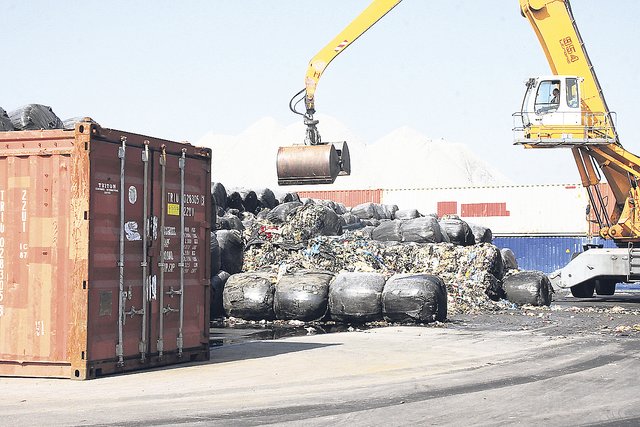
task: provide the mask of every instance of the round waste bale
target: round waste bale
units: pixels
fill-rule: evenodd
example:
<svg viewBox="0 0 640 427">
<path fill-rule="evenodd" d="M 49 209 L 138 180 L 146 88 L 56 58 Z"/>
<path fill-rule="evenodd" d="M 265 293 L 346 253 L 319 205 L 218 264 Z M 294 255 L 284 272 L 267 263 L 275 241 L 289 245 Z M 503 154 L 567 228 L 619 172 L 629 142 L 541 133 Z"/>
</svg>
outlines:
<svg viewBox="0 0 640 427">
<path fill-rule="evenodd" d="M 492 232 L 489 228 L 482 226 L 474 224 L 468 223 L 468 224 L 471 229 L 474 236 L 475 243 L 491 243 L 493 239 Z"/>
<path fill-rule="evenodd" d="M 442 231 L 447 234 L 451 243 L 462 246 L 469 246 L 475 244 L 475 239 L 470 227 L 467 223 L 458 217 L 453 215 L 444 218 L 439 221 Z"/>
<path fill-rule="evenodd" d="M 421 273 L 416 274 L 397 274 L 391 277 L 385 285 L 382 295 L 382 306 L 384 318 L 389 321 L 403 323 L 407 322 L 426 323 L 446 320 L 447 314 L 447 291 L 443 281 L 438 276 Z"/>
<path fill-rule="evenodd" d="M 235 274 L 241 272 L 244 260 L 244 243 L 241 234 L 238 230 L 217 230 L 216 235 L 220 251 L 220 269 L 226 271 L 231 274 Z"/>
<path fill-rule="evenodd" d="M 356 206 L 351 209 L 351 213 L 359 218 L 363 220 L 372 219 L 380 219 L 373 203 L 369 202 L 361 204 Z"/>
<path fill-rule="evenodd" d="M 288 215 L 294 210 L 302 205 L 302 203 L 298 201 L 291 201 L 289 202 L 285 202 L 280 204 L 271 210 L 267 215 L 266 219 L 270 222 L 278 224 L 283 223 L 287 220 Z"/>
<path fill-rule="evenodd" d="M 551 302 L 552 287 L 549 278 L 543 273 L 539 271 L 521 271 L 508 276 L 503 279 L 503 288 L 507 299 L 511 302 L 520 305 L 530 304 L 536 306 L 549 306 Z"/>
<path fill-rule="evenodd" d="M 229 191 L 228 189 L 227 196 L 227 203 L 228 209 L 236 209 L 241 212 L 245 210 L 241 194 L 237 191 Z"/>
<path fill-rule="evenodd" d="M 258 202 L 258 207 L 261 208 L 272 209 L 278 205 L 278 200 L 277 200 L 273 191 L 268 188 L 263 188 L 265 189 L 260 189 L 256 191 Z"/>
<path fill-rule="evenodd" d="M 443 241 L 443 234 L 440 226 L 436 218 L 432 216 L 427 216 L 406 220 L 400 221 L 401 225 L 401 232 L 404 242 L 429 243 L 439 243 Z"/>
<path fill-rule="evenodd" d="M 275 283 L 277 278 L 276 274 L 263 272 L 249 272 L 231 275 L 228 279 L 224 287 L 223 294 L 223 304 L 225 312 L 229 317 L 235 317 L 250 320 L 271 320 L 275 317 L 273 307 Z"/>
<path fill-rule="evenodd" d="M 212 185 L 212 201 L 218 209 L 224 211 L 228 208 L 227 201 L 227 191 L 222 183 L 214 182 Z"/>
<path fill-rule="evenodd" d="M 258 205 L 258 199 L 255 191 L 243 189 L 238 191 L 242 199 L 242 204 L 246 212 L 255 213 L 257 209 Z"/>
<path fill-rule="evenodd" d="M 220 268 L 221 261 L 220 254 L 220 249 L 215 231 L 210 232 L 210 249 L 211 271 L 211 276 L 215 275 L 219 272 Z"/>
<path fill-rule="evenodd" d="M 384 241 L 389 241 L 402 242 L 403 238 L 401 229 L 402 223 L 400 220 L 388 220 L 380 223 L 373 231 L 371 237 L 373 240 Z"/>
<path fill-rule="evenodd" d="M 301 202 L 300 198 L 298 194 L 294 192 L 290 192 L 283 194 L 278 197 L 279 204 L 296 201 L 294 202 Z"/>
<path fill-rule="evenodd" d="M 16 130 L 29 130 L 52 129 L 63 129 L 64 127 L 62 120 L 54 113 L 51 107 L 39 104 L 29 104 L 10 112 L 8 115 L 13 125 Z"/>
<path fill-rule="evenodd" d="M 223 303 L 223 292 L 225 284 L 227 280 L 230 276 L 228 272 L 223 271 L 219 271 L 216 275 L 212 275 L 211 282 L 211 296 L 210 315 L 210 319 L 216 319 L 224 317 L 225 313 Z"/>
<path fill-rule="evenodd" d="M 344 322 L 362 323 L 372 321 L 382 320 L 382 293 L 385 283 L 385 279 L 383 275 L 378 273 L 360 272 L 344 272 L 337 275 L 335 279 L 331 284 L 329 288 L 329 311 L 332 319 L 337 321 Z"/>
<path fill-rule="evenodd" d="M 518 265 L 516 257 L 512 250 L 508 248 L 504 248 L 500 250 L 502 258 L 504 265 L 504 269 L 505 271 L 514 269 L 518 269 Z"/>
<path fill-rule="evenodd" d="M 399 210 L 395 212 L 395 219 L 400 219 L 404 220 L 417 218 L 421 216 L 417 209 L 406 209 L 404 210 Z"/>
<path fill-rule="evenodd" d="M 327 315 L 329 286 L 334 277 L 333 273 L 319 270 L 298 270 L 281 277 L 276 284 L 274 298 L 274 311 L 277 319 L 286 320 L 315 321 L 323 319 Z"/>
<path fill-rule="evenodd" d="M 241 231 L 245 229 L 245 227 L 241 219 L 236 216 L 229 213 L 219 216 L 216 220 L 216 228 L 219 230 L 236 230 Z"/>
<path fill-rule="evenodd" d="M 4 109 L 0 107 L 0 131 L 13 131 L 14 127 L 7 113 Z"/>
</svg>

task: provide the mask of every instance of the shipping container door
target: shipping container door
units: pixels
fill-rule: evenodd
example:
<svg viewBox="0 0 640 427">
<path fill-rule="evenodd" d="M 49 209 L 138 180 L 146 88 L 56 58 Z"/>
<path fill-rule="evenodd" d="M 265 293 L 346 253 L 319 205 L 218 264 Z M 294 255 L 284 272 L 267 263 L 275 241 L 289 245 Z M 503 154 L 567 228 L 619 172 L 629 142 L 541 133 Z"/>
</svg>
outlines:
<svg viewBox="0 0 640 427">
<path fill-rule="evenodd" d="M 152 212 L 155 231 L 153 237 L 151 275 L 153 286 L 153 320 L 151 326 L 152 335 L 151 344 L 154 351 L 160 356 L 168 352 L 176 352 L 180 356 L 183 350 L 208 346 L 208 337 L 203 332 L 208 326 L 209 244 L 208 240 L 210 191 L 209 175 L 202 170 L 208 164 L 202 159 L 187 157 L 184 152 L 167 152 L 163 147 L 153 152 L 153 179 Z"/>
<path fill-rule="evenodd" d="M 126 359 L 145 357 L 148 352 L 149 329 L 148 324 L 149 313 L 146 272 L 148 268 L 146 228 L 149 205 L 150 171 L 145 147 L 127 145 L 125 140 L 121 144 L 105 141 L 95 141 L 91 147 L 90 256 L 89 291 L 89 361 L 115 360 L 122 366 Z"/>
<path fill-rule="evenodd" d="M 3 373 L 29 375 L 37 371 L 29 371 L 30 367 L 51 365 L 67 359 L 66 331 L 70 320 L 68 315 L 70 300 L 67 296 L 73 284 L 69 278 L 71 267 L 69 260 L 69 225 L 70 183 L 69 173 L 71 158 L 69 154 L 39 155 L 49 141 L 38 141 L 31 146 L 27 143 L 15 144 L 22 152 L 5 155 L 0 151 L 0 362 L 20 361 L 19 369 L 12 371 L 7 366 Z M 50 372 L 57 374 L 65 373 L 52 368 Z M 61 148 L 66 142 L 57 141 Z M 14 148 L 9 143 L 6 148 Z"/>
</svg>

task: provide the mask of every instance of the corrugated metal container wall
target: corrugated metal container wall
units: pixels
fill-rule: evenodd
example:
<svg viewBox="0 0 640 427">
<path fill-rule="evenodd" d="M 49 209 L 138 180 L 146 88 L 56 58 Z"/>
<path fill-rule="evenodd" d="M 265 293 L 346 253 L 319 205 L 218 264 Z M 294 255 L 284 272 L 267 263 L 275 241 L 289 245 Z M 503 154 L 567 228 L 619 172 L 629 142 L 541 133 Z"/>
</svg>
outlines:
<svg viewBox="0 0 640 427">
<path fill-rule="evenodd" d="M 608 217 L 611 216 L 615 207 L 615 198 L 613 193 L 608 183 L 602 183 L 597 185 L 605 205 Z M 592 208 L 589 213 L 590 231 L 592 235 L 599 235 L 600 226 L 599 226 L 596 215 L 595 210 Z"/>
<path fill-rule="evenodd" d="M 423 214 L 436 213 L 440 216 L 444 214 L 456 214 L 466 221 L 489 227 L 495 235 L 567 235 L 571 236 L 582 235 L 586 236 L 589 228 L 589 224 L 586 217 L 586 209 L 590 202 L 585 189 L 579 185 L 527 185 L 520 186 L 437 188 L 383 190 L 381 202 L 387 204 L 397 204 L 401 209 L 416 208 Z"/>
<path fill-rule="evenodd" d="M 588 238 L 575 236 L 569 237 L 542 237 L 527 236 L 523 237 L 495 237 L 492 243 L 499 248 L 508 248 L 512 250 L 516 256 L 519 268 L 525 270 L 538 270 L 546 273 L 550 273 L 565 266 L 570 261 L 573 254 L 579 252 L 583 252 L 583 246 L 588 243 L 593 244 L 601 244 L 605 247 L 615 247 L 612 241 L 598 238 Z"/>
<path fill-rule="evenodd" d="M 0 318 L 0 375 L 63 377 L 85 379 L 105 374 L 208 358 L 209 306 L 210 150 L 103 128 L 89 122 L 77 124 L 75 131 L 49 130 L 0 133 Z"/>
<path fill-rule="evenodd" d="M 381 203 L 382 190 L 378 189 L 372 189 L 370 190 L 339 190 L 317 191 L 297 191 L 298 195 L 302 198 L 307 198 L 329 200 L 343 204 L 348 207 L 353 207 L 363 203 L 371 202 L 376 203 Z"/>
</svg>

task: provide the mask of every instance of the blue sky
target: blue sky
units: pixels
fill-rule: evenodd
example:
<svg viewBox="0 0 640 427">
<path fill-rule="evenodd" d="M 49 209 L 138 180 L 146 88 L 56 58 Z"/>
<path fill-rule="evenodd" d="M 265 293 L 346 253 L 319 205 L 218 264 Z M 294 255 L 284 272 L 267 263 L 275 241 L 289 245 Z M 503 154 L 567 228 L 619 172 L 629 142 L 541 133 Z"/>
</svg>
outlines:
<svg viewBox="0 0 640 427">
<path fill-rule="evenodd" d="M 369 0 L 281 0 L 137 1 L 4 1 L 0 21 L 4 36 L 0 106 L 9 111 L 27 103 L 49 104 L 61 118 L 90 115 L 104 126 L 195 144 L 206 132 L 237 134 L 262 117 L 271 116 L 286 125 L 299 119 L 287 110 L 290 97 L 302 87 L 308 60 L 368 4 Z M 546 183 L 579 182 L 569 150 L 526 150 L 512 146 L 512 113 L 520 108 L 526 77 L 550 73 L 547 62 L 528 22 L 520 16 L 517 0 L 450 1 L 405 0 L 332 63 L 319 83 L 316 99 L 317 111 L 337 118 L 355 133 L 371 143 L 399 126 L 409 126 L 430 137 L 466 144 L 478 155 L 518 183 Z M 573 0 L 572 7 L 610 108 L 618 114 L 618 129 L 622 144 L 630 151 L 640 154 L 640 131 L 635 125 L 640 114 L 640 54 L 637 18 L 640 14 L 640 1 L 620 0 L 605 3 L 594 0 Z"/>
</svg>

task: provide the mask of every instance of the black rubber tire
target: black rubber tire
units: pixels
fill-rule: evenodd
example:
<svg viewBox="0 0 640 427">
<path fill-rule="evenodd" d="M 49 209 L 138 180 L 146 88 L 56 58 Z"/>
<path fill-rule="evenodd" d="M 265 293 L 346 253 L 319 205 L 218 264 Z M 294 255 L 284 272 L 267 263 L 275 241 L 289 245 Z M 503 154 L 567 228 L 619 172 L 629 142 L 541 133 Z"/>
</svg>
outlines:
<svg viewBox="0 0 640 427">
<path fill-rule="evenodd" d="M 616 285 L 616 281 L 608 279 L 596 279 L 595 284 L 595 291 L 597 295 L 609 296 L 615 294 Z"/>
<path fill-rule="evenodd" d="M 574 286 L 570 288 L 573 296 L 577 298 L 592 298 L 594 293 L 595 287 L 595 283 L 592 281 L 584 283 Z"/>
</svg>

